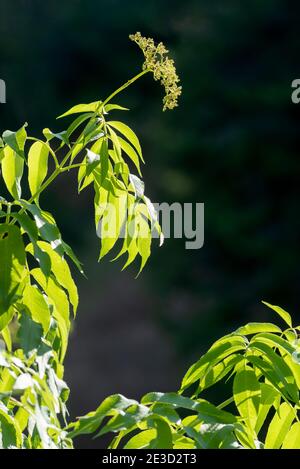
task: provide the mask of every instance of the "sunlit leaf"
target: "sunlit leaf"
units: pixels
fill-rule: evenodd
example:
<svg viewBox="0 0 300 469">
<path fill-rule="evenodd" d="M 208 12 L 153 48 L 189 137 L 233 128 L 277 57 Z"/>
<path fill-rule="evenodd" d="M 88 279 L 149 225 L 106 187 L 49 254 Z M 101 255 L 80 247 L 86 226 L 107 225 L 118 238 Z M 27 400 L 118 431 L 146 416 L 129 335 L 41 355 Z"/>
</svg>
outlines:
<svg viewBox="0 0 300 469">
<path fill-rule="evenodd" d="M 20 199 L 22 194 L 21 185 L 21 181 L 23 173 L 24 165 L 24 159 L 10 147 L 6 146 L 3 150 L 4 156 L 1 162 L 2 172 L 3 178 L 7 188 L 10 193 L 14 199 Z"/>
<path fill-rule="evenodd" d="M 28 158 L 28 179 L 30 190 L 33 197 L 40 188 L 44 180 L 47 175 L 48 167 L 48 160 L 49 150 L 47 146 L 41 141 L 36 141 L 31 147 L 29 151 Z"/>
</svg>

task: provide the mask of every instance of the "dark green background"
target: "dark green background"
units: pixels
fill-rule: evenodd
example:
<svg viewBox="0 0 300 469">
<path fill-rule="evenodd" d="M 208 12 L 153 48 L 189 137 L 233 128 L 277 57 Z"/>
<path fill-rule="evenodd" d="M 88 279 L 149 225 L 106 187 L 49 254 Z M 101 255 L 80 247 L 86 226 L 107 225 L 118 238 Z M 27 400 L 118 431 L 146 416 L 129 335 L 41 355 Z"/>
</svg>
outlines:
<svg viewBox="0 0 300 469">
<path fill-rule="evenodd" d="M 119 103 L 131 108 L 131 113 L 114 116 L 132 125 L 139 134 L 147 164 L 144 171 L 147 192 L 155 202 L 205 202 L 205 246 L 199 251 L 185 250 L 184 240 L 168 240 L 162 249 L 154 248 L 151 260 L 140 278 L 134 281 L 136 266 L 121 274 L 120 266 L 105 260 L 97 265 L 98 244 L 93 225 L 92 193 L 88 191 L 78 198 L 74 174 L 63 177 L 41 200 L 43 207 L 54 212 L 64 236 L 84 262 L 89 282 L 77 276 L 81 299 L 78 321 L 74 327 L 66 365 L 66 375 L 72 391 L 70 403 L 72 416 L 91 410 L 109 393 L 120 392 L 135 398 L 147 391 L 176 389 L 184 369 L 217 337 L 244 322 L 275 319 L 260 303 L 261 299 L 286 307 L 299 320 L 299 127 L 300 107 L 291 102 L 291 81 L 300 76 L 299 4 L 285 0 L 218 1 L 204 0 L 167 1 L 107 0 L 40 1 L 0 0 L 0 77 L 7 83 L 7 104 L 0 105 L 1 129 L 17 129 L 27 120 L 30 124 L 29 131 L 39 137 L 44 126 L 60 132 L 64 124 L 54 118 L 74 104 L 102 99 L 139 70 L 142 59 L 140 52 L 127 38 L 129 33 L 140 31 L 166 43 L 175 59 L 184 90 L 179 108 L 172 112 L 161 113 L 163 89 L 148 76 L 117 99 Z M 86 447 L 93 444 L 84 440 L 80 444 Z"/>
</svg>

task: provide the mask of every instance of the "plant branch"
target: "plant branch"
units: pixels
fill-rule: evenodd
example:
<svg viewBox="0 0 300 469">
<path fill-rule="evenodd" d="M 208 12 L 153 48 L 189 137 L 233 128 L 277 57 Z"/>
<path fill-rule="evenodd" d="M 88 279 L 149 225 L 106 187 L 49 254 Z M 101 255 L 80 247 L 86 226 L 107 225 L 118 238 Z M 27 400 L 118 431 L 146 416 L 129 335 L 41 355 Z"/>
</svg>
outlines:
<svg viewBox="0 0 300 469">
<path fill-rule="evenodd" d="M 104 102 L 101 104 L 104 106 L 115 96 L 132 84 L 134 82 L 147 73 L 151 71 L 147 69 L 145 70 L 144 70 L 129 80 L 120 87 L 106 98 Z"/>
</svg>

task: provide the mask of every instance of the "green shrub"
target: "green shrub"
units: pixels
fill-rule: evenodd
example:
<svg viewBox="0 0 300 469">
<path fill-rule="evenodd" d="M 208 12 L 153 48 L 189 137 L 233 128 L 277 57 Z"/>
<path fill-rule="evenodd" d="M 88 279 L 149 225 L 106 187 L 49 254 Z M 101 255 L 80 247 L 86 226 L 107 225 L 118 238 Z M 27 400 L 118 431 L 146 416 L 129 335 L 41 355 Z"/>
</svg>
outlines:
<svg viewBox="0 0 300 469">
<path fill-rule="evenodd" d="M 84 434 L 94 434 L 99 437 L 109 432 L 116 434 L 110 446 L 112 448 L 120 447 L 130 449 L 136 448 L 217 449 L 235 448 L 260 449 L 288 449 L 300 447 L 299 399 L 300 374 L 300 349 L 298 337 L 299 327 L 293 327 L 290 315 L 281 308 L 265 303 L 280 315 L 287 324 L 288 328 L 282 329 L 272 323 L 250 323 L 216 341 L 208 351 L 185 374 L 179 391 L 171 393 L 153 392 L 145 395 L 140 402 L 127 399 L 121 395 L 113 395 L 104 400 L 97 410 L 88 414 L 69 426 L 71 438 Z M 202 398 L 203 393 L 212 386 L 220 386 L 225 381 L 230 382 L 230 396 L 223 403 L 213 404 Z"/>
</svg>

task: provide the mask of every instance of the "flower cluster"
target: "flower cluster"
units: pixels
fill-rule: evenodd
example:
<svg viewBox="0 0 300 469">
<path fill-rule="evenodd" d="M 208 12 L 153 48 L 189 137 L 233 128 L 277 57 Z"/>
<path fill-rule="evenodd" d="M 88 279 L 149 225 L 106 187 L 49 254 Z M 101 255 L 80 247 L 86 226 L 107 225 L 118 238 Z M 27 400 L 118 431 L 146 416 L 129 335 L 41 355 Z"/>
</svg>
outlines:
<svg viewBox="0 0 300 469">
<path fill-rule="evenodd" d="M 128 37 L 139 46 L 143 52 L 145 59 L 143 66 L 143 70 L 148 70 L 152 72 L 155 80 L 159 80 L 165 89 L 165 96 L 163 100 L 163 110 L 172 109 L 178 105 L 177 100 L 181 93 L 182 86 L 178 86 L 179 80 L 174 63 L 174 61 L 167 56 L 168 51 L 162 42 L 155 46 L 154 39 L 143 37 L 139 31 L 135 34 Z"/>
</svg>

